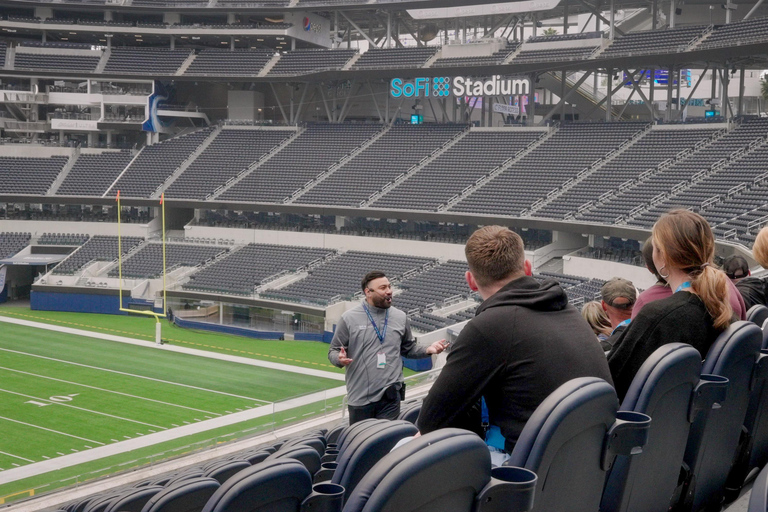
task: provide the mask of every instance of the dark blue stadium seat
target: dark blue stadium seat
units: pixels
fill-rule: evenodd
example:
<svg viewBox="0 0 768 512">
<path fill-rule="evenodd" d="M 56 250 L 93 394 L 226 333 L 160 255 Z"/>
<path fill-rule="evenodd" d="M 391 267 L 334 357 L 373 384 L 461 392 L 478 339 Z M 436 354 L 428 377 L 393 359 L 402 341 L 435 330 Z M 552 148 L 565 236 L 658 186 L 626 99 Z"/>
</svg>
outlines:
<svg viewBox="0 0 768 512">
<path fill-rule="evenodd" d="M 756 324 L 761 328 L 765 322 L 768 318 L 768 307 L 758 304 L 751 307 L 747 312 L 747 316 L 746 320 L 752 322 Z"/>
<path fill-rule="evenodd" d="M 658 348 L 644 363 L 635 376 L 619 410 L 643 413 L 652 418 L 648 436 L 648 442 L 641 453 L 631 457 L 618 456 L 610 471 L 600 506 L 601 512 L 623 512 L 628 511 L 663 512 L 667 510 L 676 487 L 691 423 L 690 411 L 697 396 L 707 397 L 707 393 L 696 393 L 702 364 L 699 352 L 688 344 L 672 343 Z M 705 386 L 710 383 L 702 381 Z"/>
<path fill-rule="evenodd" d="M 145 505 L 141 512 L 200 512 L 214 493 L 220 487 L 220 483 L 214 479 L 201 477 L 181 481 L 164 489 L 164 490 L 154 495 Z"/>
<path fill-rule="evenodd" d="M 643 444 L 642 434 L 634 443 L 628 434 L 634 430 L 625 428 L 633 422 L 619 424 L 616 420 L 618 401 L 614 388 L 601 378 L 585 377 L 572 380 L 562 385 L 541 403 L 527 422 L 509 459 L 504 465 L 523 467 L 539 475 L 533 511 L 562 512 L 598 511 L 608 468 L 613 461 L 613 454 L 638 451 L 634 448 Z M 617 450 L 623 444 L 628 444 L 630 450 Z"/>
<path fill-rule="evenodd" d="M 192 468 L 182 471 L 177 474 L 172 476 L 165 485 L 166 487 L 170 487 L 179 482 L 191 479 L 194 479 L 202 477 L 204 473 L 204 470 L 198 467 L 196 468 Z"/>
<path fill-rule="evenodd" d="M 362 479 L 346 502 L 344 512 L 449 512 L 467 512 L 471 510 L 476 496 L 490 480 L 491 465 L 489 452 L 484 442 L 475 434 L 459 429 L 441 429 L 419 437 L 393 451 L 380 460 Z"/>
<path fill-rule="evenodd" d="M 160 486 L 143 486 L 145 487 L 135 488 L 113 499 L 106 508 L 104 512 L 141 512 L 146 503 L 153 497 L 165 489 Z"/>
<path fill-rule="evenodd" d="M 364 436 L 358 436 L 340 451 L 336 461 L 337 465 L 330 482 L 343 486 L 346 490 L 345 494 L 347 498 L 367 472 L 380 460 L 391 451 L 394 446 L 403 438 L 416 435 L 418 431 L 414 424 L 404 421 L 379 420 L 378 426 L 366 430 Z"/>
<path fill-rule="evenodd" d="M 303 464 L 313 476 L 321 468 L 320 456 L 314 448 L 304 445 L 293 446 L 281 447 L 281 449 L 267 457 L 264 462 L 283 459 L 292 459 L 297 460 Z"/>
<path fill-rule="evenodd" d="M 692 423 L 684 459 L 688 473 L 684 478 L 680 500 L 675 506 L 674 510 L 698 512 L 702 510 L 719 509 L 724 495 L 726 479 L 734 460 L 749 402 L 753 371 L 762 340 L 762 333 L 756 325 L 750 322 L 738 321 L 727 328 L 710 348 L 703 364 L 702 373 L 724 378 L 729 381 L 726 399 L 711 409 L 699 411 Z"/>
<path fill-rule="evenodd" d="M 340 448 L 348 444 L 350 440 L 366 429 L 378 424 L 378 420 L 374 419 L 367 419 L 360 421 L 346 427 L 338 437 L 337 444 Z"/>
<path fill-rule="evenodd" d="M 256 464 L 265 460 L 271 453 L 268 451 L 261 449 L 251 451 L 238 455 L 237 458 L 248 461 L 251 465 Z"/>
<path fill-rule="evenodd" d="M 316 450 L 321 457 L 325 451 L 326 443 L 325 438 L 318 434 L 319 435 L 305 435 L 292 439 L 286 441 L 281 448 L 282 449 L 289 447 L 301 445 L 305 446 L 309 446 Z"/>
<path fill-rule="evenodd" d="M 348 425 L 338 425 L 330 430 L 326 435 L 326 439 L 328 444 L 337 444 L 339 437 L 344 430 Z"/>
<path fill-rule="evenodd" d="M 234 475 L 213 494 L 201 512 L 296 512 L 303 508 L 310 510 L 327 511 L 340 510 L 343 496 L 343 488 L 332 484 L 322 484 L 313 491 L 311 475 L 303 464 L 296 460 L 287 458 L 266 461 L 250 467 Z M 312 450 L 304 446 L 303 449 Z"/>
<path fill-rule="evenodd" d="M 422 400 L 419 400 L 412 403 L 401 404 L 401 411 L 398 418 L 415 424 L 421 409 L 422 404 Z"/>
<path fill-rule="evenodd" d="M 208 477 L 216 479 L 218 482 L 223 483 L 230 477 L 236 473 L 251 466 L 250 462 L 243 460 L 224 460 L 207 467 L 203 477 Z"/>
<path fill-rule="evenodd" d="M 748 512 L 768 512 L 768 465 L 759 473 L 752 488 L 748 506 Z"/>
</svg>

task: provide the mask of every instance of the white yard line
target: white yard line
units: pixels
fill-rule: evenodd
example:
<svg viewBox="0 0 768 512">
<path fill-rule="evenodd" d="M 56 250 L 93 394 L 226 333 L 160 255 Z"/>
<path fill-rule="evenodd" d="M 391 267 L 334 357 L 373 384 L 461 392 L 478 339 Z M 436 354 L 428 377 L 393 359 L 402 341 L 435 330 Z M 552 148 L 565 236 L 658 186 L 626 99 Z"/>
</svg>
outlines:
<svg viewBox="0 0 768 512">
<path fill-rule="evenodd" d="M 53 361 L 107 372 L 148 380 L 161 383 L 183 387 L 233 397 L 267 404 L 271 402 L 254 398 L 209 389 L 185 384 L 128 373 L 70 361 L 44 356 L 4 348 L 0 348 L 0 351 L 3 351 Z"/>
<path fill-rule="evenodd" d="M 245 357 L 237 356 L 202 350 L 165 344 L 159 346 L 146 341 L 83 330 L 14 318 L 0 315 L 0 322 L 9 323 L 59 332 L 63 332 L 93 338 L 141 346 L 146 348 L 193 355 L 214 359 L 240 363 L 252 366 L 274 369 L 288 372 L 340 381 L 344 381 L 344 375 L 327 371 L 259 360 Z"/>
<path fill-rule="evenodd" d="M 0 370 L 4 370 L 40 378 L 54 381 L 86 388 L 136 399 L 157 403 L 162 405 L 180 408 L 217 416 L 221 416 L 221 414 L 172 403 L 135 395 L 84 384 L 65 380 L 33 373 L 0 366 Z"/>
<path fill-rule="evenodd" d="M 92 440 L 69 434 L 55 430 L 28 423 L 0 416 L 0 420 L 4 420 L 28 426 L 39 429 L 74 438 L 82 440 L 103 446 L 104 444 L 97 441 Z"/>
<path fill-rule="evenodd" d="M 0 454 L 26 461 L 32 463 L 36 462 L 35 461 L 22 457 L 12 454 L 5 452 L 0 451 Z"/>
<path fill-rule="evenodd" d="M 187 425 L 148 435 L 107 445 L 95 442 L 99 447 L 38 462 L 0 472 L 0 485 L 22 479 L 114 455 L 131 451 L 178 438 L 253 419 L 270 415 L 274 413 L 274 405 L 266 405 L 261 407 Z M 337 388 L 318 392 L 288 400 L 279 403 L 280 408 L 278 412 L 321 401 L 327 399 L 340 397 L 346 394 L 346 388 L 342 386 Z"/>
<path fill-rule="evenodd" d="M 44 398 L 24 394 L 0 388 L 0 392 L 7 393 L 32 399 L 47 402 L 53 405 L 57 405 L 74 409 L 98 415 L 100 415 L 116 419 L 159 429 L 166 430 L 168 427 L 164 427 L 114 415 L 107 413 L 96 411 L 81 407 L 75 406 L 70 404 L 57 402 Z"/>
</svg>

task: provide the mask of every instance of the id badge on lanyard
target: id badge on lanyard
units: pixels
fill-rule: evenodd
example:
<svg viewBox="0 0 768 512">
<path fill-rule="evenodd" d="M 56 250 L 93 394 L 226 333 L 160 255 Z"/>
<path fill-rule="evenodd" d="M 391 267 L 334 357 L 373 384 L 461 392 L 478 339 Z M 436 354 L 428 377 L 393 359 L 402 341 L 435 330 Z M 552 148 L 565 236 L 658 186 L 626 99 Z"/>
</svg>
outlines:
<svg viewBox="0 0 768 512">
<path fill-rule="evenodd" d="M 385 352 L 381 351 L 380 350 L 377 354 L 377 368 L 380 369 L 384 369 L 386 366 L 386 356 Z"/>
</svg>

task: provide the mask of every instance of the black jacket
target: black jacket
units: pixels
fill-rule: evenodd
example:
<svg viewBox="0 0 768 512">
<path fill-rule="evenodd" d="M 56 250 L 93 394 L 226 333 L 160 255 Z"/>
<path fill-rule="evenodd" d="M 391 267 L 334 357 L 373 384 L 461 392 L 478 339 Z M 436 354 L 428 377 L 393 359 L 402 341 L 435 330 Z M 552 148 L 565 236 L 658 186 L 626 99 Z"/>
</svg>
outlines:
<svg viewBox="0 0 768 512">
<path fill-rule="evenodd" d="M 676 342 L 688 343 L 699 351 L 703 359 L 721 331 L 712 326 L 714 321 L 701 300 L 697 295 L 684 291 L 680 291 L 667 298 L 647 303 L 618 339 L 608 357 L 610 368 L 619 398 L 623 399 L 636 373 L 648 357 L 658 348 L 666 344 Z"/>
<path fill-rule="evenodd" d="M 768 306 L 768 282 L 764 279 L 753 277 L 746 277 L 736 282 L 735 285 L 738 290 L 741 294 L 744 300 L 747 311 L 748 310 L 755 305 L 763 305 Z"/>
<path fill-rule="evenodd" d="M 509 283 L 480 305 L 474 318 L 464 328 L 450 350 L 446 364 L 424 402 L 417 424 L 422 434 L 446 427 L 466 427 L 466 415 L 483 395 L 487 403 L 491 424 L 499 426 L 506 439 L 508 452 L 514 446 L 524 425 L 535 409 L 551 392 L 564 383 L 576 377 L 593 376 L 612 382 L 605 356 L 591 329 L 575 308 L 569 305 L 566 294 L 557 282 L 549 280 L 539 283 L 531 277 L 522 277 Z"/>
</svg>

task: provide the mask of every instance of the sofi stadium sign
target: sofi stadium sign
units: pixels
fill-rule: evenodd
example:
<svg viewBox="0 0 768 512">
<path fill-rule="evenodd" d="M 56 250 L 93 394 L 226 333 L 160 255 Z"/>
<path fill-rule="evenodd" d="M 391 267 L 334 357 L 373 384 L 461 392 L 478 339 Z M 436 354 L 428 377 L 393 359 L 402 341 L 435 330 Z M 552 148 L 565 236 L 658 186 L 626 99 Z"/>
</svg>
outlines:
<svg viewBox="0 0 768 512">
<path fill-rule="evenodd" d="M 390 95 L 395 98 L 445 97 L 453 95 L 458 97 L 465 96 L 523 95 L 528 95 L 530 91 L 530 80 L 526 78 L 505 78 L 498 75 L 494 75 L 486 79 L 478 79 L 467 77 L 419 77 L 411 79 L 393 78 L 390 84 Z"/>
</svg>

